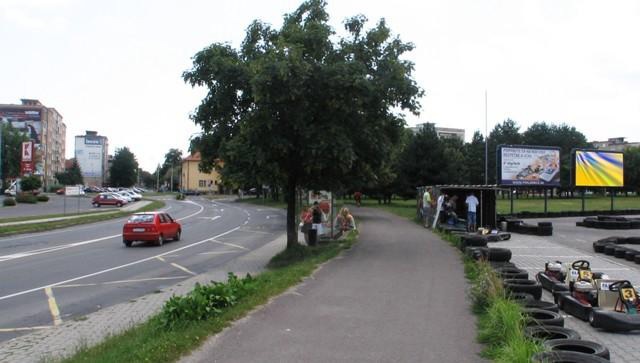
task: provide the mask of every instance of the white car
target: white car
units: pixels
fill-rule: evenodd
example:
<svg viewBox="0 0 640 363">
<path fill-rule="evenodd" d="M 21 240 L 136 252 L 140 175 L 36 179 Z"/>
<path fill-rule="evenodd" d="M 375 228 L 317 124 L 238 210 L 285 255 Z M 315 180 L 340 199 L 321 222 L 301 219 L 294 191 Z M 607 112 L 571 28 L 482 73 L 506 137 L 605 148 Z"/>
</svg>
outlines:
<svg viewBox="0 0 640 363">
<path fill-rule="evenodd" d="M 133 198 L 125 193 L 123 192 L 113 192 L 112 194 L 125 200 L 129 203 L 133 201 Z"/>
<path fill-rule="evenodd" d="M 142 195 L 139 195 L 141 194 L 128 190 L 124 190 L 126 191 L 122 191 L 119 193 L 123 193 L 131 197 L 134 201 L 138 201 L 142 199 Z"/>
</svg>

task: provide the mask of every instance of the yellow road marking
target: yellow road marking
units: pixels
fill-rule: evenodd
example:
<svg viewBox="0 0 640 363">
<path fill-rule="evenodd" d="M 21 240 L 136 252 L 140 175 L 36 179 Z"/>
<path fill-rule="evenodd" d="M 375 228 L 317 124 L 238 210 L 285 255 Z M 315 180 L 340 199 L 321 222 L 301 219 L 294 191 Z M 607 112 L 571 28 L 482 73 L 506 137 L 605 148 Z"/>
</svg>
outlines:
<svg viewBox="0 0 640 363">
<path fill-rule="evenodd" d="M 197 274 L 184 267 L 179 265 L 175 263 L 169 263 L 173 266 L 183 271 L 195 276 Z"/>
<path fill-rule="evenodd" d="M 84 287 L 95 286 L 127 283 L 144 282 L 149 281 L 162 280 L 183 279 L 189 276 L 176 276 L 174 277 L 164 277 L 152 278 L 140 279 L 122 280 L 97 283 L 76 284 L 62 285 L 56 286 L 57 288 L 78 287 Z"/>
<path fill-rule="evenodd" d="M 54 326 L 60 325 L 62 322 L 62 320 L 60 316 L 60 312 L 58 307 L 51 287 L 47 287 L 44 289 L 48 299 L 48 303 L 49 307 L 53 320 Z"/>
<path fill-rule="evenodd" d="M 52 328 L 52 326 L 36 326 L 32 327 L 28 327 L 12 328 L 0 328 L 0 333 L 11 332 L 29 331 L 47 329 Z"/>
</svg>

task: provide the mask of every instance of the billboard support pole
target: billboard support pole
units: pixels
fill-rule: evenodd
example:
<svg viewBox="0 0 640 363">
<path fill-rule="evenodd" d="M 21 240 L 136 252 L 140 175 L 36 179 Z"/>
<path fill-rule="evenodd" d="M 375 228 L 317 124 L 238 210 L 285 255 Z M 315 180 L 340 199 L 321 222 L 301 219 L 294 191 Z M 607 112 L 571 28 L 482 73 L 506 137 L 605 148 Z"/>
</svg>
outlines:
<svg viewBox="0 0 640 363">
<path fill-rule="evenodd" d="M 514 209 L 514 194 L 515 190 L 514 188 L 510 188 L 509 190 L 510 196 L 510 213 L 513 217 Z"/>
<path fill-rule="evenodd" d="M 613 213 L 614 209 L 614 199 L 615 189 L 612 188 L 610 191 L 611 201 L 611 210 Z"/>
<path fill-rule="evenodd" d="M 544 198 L 544 214 L 547 215 L 547 208 L 548 204 L 547 193 L 547 188 L 543 188 Z"/>
<path fill-rule="evenodd" d="M 585 190 L 583 187 L 581 190 L 581 211 L 584 212 L 585 210 Z"/>
</svg>

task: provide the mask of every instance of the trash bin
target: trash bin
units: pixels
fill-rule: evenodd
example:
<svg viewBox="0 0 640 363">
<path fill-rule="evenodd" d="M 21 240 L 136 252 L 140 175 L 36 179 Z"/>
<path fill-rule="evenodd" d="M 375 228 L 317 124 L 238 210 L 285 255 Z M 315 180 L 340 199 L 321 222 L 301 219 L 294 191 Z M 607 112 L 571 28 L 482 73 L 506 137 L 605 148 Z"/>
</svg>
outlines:
<svg viewBox="0 0 640 363">
<path fill-rule="evenodd" d="M 507 222 L 508 221 L 504 220 L 500 222 L 500 227 L 501 231 L 506 232 L 507 230 Z"/>
</svg>

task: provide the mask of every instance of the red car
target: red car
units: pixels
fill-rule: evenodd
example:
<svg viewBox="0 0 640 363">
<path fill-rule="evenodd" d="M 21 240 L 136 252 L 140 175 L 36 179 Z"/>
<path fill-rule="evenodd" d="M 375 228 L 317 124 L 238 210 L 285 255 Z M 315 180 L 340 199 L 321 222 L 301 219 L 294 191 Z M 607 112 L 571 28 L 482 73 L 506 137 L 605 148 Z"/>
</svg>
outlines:
<svg viewBox="0 0 640 363">
<path fill-rule="evenodd" d="M 110 193 L 104 193 L 96 196 L 92 200 L 92 205 L 95 207 L 99 207 L 103 205 L 114 205 L 118 207 L 121 207 L 128 202 Z"/>
<path fill-rule="evenodd" d="M 175 241 L 179 241 L 181 236 L 181 225 L 168 214 L 164 212 L 146 212 L 142 213 L 135 213 L 130 217 L 123 227 L 123 242 L 126 247 L 130 247 L 133 241 L 147 241 L 154 242 L 158 246 L 162 246 L 165 240 L 170 239 Z"/>
</svg>

